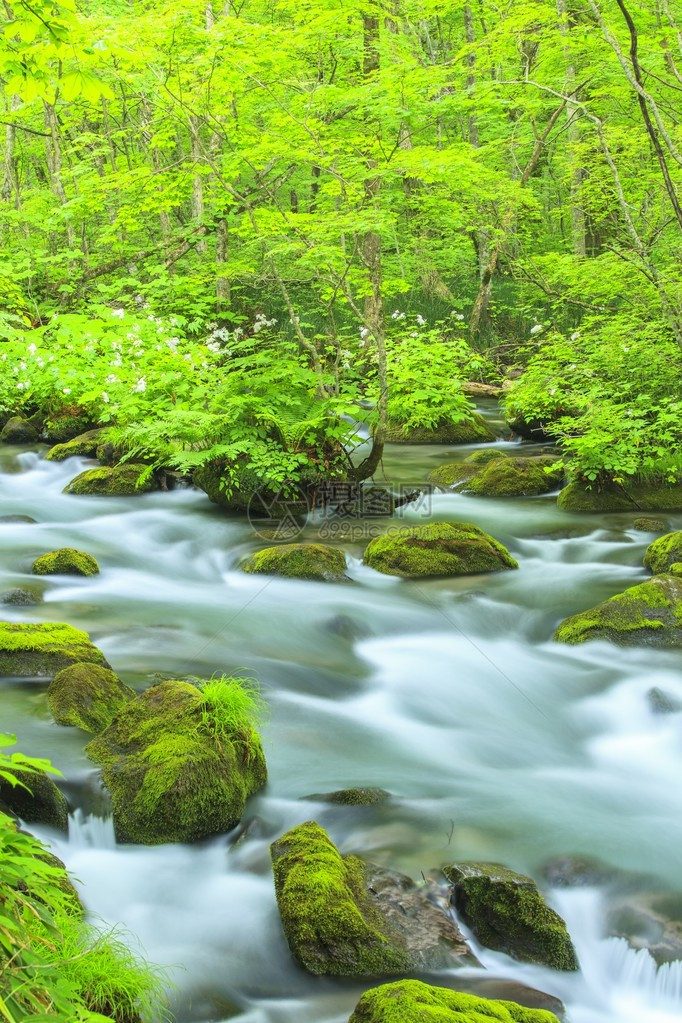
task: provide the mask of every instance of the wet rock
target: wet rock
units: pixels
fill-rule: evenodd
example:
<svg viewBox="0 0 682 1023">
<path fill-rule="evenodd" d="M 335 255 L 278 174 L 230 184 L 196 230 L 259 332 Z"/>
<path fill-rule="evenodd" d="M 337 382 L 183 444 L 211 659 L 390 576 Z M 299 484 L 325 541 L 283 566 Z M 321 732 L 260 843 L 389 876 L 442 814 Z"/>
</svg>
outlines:
<svg viewBox="0 0 682 1023">
<path fill-rule="evenodd" d="M 639 531 L 646 532 L 665 533 L 668 529 L 668 525 L 664 520 L 660 519 L 644 517 L 634 519 L 632 528 Z"/>
<path fill-rule="evenodd" d="M 346 558 L 340 549 L 317 543 L 291 543 L 266 548 L 254 554 L 241 565 L 242 570 L 248 573 L 266 574 L 317 581 L 343 582 L 348 580 L 346 573 Z"/>
<path fill-rule="evenodd" d="M 621 645 L 644 644 L 663 647 L 676 647 L 682 645 L 682 580 L 670 574 L 656 576 L 649 580 L 606 600 L 590 610 L 576 614 L 564 620 L 557 629 L 554 638 L 560 642 L 575 644 L 594 639 L 607 639 Z"/>
<path fill-rule="evenodd" d="M 544 1010 L 554 1014 L 559 1020 L 564 1021 L 566 1014 L 566 1009 L 561 1000 L 555 996 L 510 979 L 492 977 L 483 979 L 471 978 L 465 985 L 458 983 L 458 988 L 492 1000 L 510 1001 L 527 1008 Z"/>
<path fill-rule="evenodd" d="M 644 566 L 656 574 L 668 572 L 675 563 L 682 562 L 682 531 L 676 531 L 660 537 L 648 546 L 643 560 Z"/>
<path fill-rule="evenodd" d="M 46 460 L 55 461 L 62 461 L 73 456 L 87 457 L 92 458 L 96 457 L 98 446 L 103 443 L 107 430 L 102 428 L 85 432 L 64 443 L 57 444 L 50 449 L 46 455 Z"/>
<path fill-rule="evenodd" d="M 365 638 L 371 634 L 371 630 L 364 624 L 347 615 L 342 614 L 338 614 L 324 623 L 324 627 L 329 633 L 347 640 L 353 640 Z"/>
<path fill-rule="evenodd" d="M 682 702 L 658 687 L 652 687 L 646 694 L 649 707 L 652 713 L 660 715 L 676 713 L 682 711 Z"/>
<path fill-rule="evenodd" d="M 537 419 L 526 419 L 519 413 L 512 412 L 507 419 L 507 424 L 513 433 L 521 437 L 526 440 L 542 443 L 547 443 L 553 440 L 552 436 L 548 431 L 549 424 Z"/>
<path fill-rule="evenodd" d="M 431 901 L 427 892 L 419 888 L 409 879 L 366 863 L 354 856 L 342 856 L 323 829 L 314 822 L 308 822 L 290 830 L 271 846 L 276 895 L 285 935 L 292 953 L 299 963 L 311 973 L 341 976 L 376 976 L 403 973 L 411 969 L 438 968 L 445 963 L 452 966 L 476 963 L 463 937 L 445 910 Z"/>
<path fill-rule="evenodd" d="M 14 769 L 12 773 L 22 784 L 13 786 L 8 780 L 0 777 L 0 809 L 28 823 L 38 823 L 48 825 L 62 831 L 68 831 L 68 805 L 66 799 L 54 782 L 44 771 L 33 773 Z"/>
<path fill-rule="evenodd" d="M 66 442 L 97 428 L 97 424 L 93 422 L 88 414 L 78 409 L 63 408 L 59 413 L 46 421 L 44 431 L 47 441 L 54 445 Z"/>
<path fill-rule="evenodd" d="M 482 496 L 496 497 L 533 496 L 550 492 L 559 486 L 563 478 L 563 469 L 553 469 L 558 460 L 552 456 L 515 457 L 483 451 L 479 454 L 486 457 L 438 467 L 429 477 L 430 482 L 452 487 Z"/>
<path fill-rule="evenodd" d="M 564 921 L 554 910 L 547 906 L 535 882 L 529 877 L 514 872 L 498 864 L 480 863 L 459 863 L 444 867 L 444 873 L 452 885 L 452 901 L 458 913 L 480 942 L 487 947 L 503 952 L 521 961 L 537 963 L 554 969 L 570 971 L 578 969 L 577 957 Z"/>
<path fill-rule="evenodd" d="M 589 486 L 574 480 L 562 490 L 557 499 L 557 506 L 564 511 L 575 512 L 648 511 L 673 511 L 682 510 L 682 484 L 670 486 L 662 482 L 658 484 L 628 484 L 622 485 L 612 484 L 601 487 Z"/>
<path fill-rule="evenodd" d="M 109 666 L 102 653 L 90 641 L 86 633 L 67 624 L 58 623 L 25 624 L 0 622 L 0 676 L 21 677 L 52 677 L 64 668 L 76 663 L 85 662 Z"/>
<path fill-rule="evenodd" d="M 542 868 L 542 875 L 552 887 L 560 887 L 564 888 L 602 886 L 612 883 L 614 876 L 614 869 L 594 858 L 581 856 L 562 856 L 549 861 Z"/>
<path fill-rule="evenodd" d="M 23 588 L 15 588 L 0 594 L 0 603 L 12 606 L 35 606 L 41 602 L 41 596 Z"/>
<path fill-rule="evenodd" d="M 391 793 L 379 787 L 355 787 L 324 793 L 318 793 L 303 797 L 308 800 L 346 806 L 370 806 L 382 804 L 391 799 Z"/>
<path fill-rule="evenodd" d="M 410 427 L 395 421 L 389 421 L 387 431 L 387 441 L 392 443 L 407 444 L 473 444 L 495 439 L 495 433 L 482 416 L 474 412 L 469 419 L 458 423 L 444 420 L 433 428 L 419 427 Z"/>
<path fill-rule="evenodd" d="M 557 1017 L 544 1010 L 527 1008 L 512 1002 L 494 1001 L 459 991 L 428 985 L 415 980 L 403 980 L 371 989 L 364 993 L 350 1018 L 349 1023 L 436 1023 L 476 1023 L 486 1021 L 493 1023 L 557 1023 Z"/>
<path fill-rule="evenodd" d="M 99 566 L 95 558 L 89 554 L 72 548 L 63 548 L 45 554 L 36 559 L 32 566 L 32 573 L 36 575 L 68 575 L 91 576 L 99 573 Z"/>
<path fill-rule="evenodd" d="M 126 464 L 110 467 L 104 466 L 87 470 L 75 477 L 64 489 L 64 493 L 85 496 L 104 496 L 109 497 L 137 495 L 158 489 L 158 485 L 154 476 L 148 476 L 140 483 L 140 475 L 147 471 L 148 467 L 141 464 L 126 463 Z"/>
<path fill-rule="evenodd" d="M 476 574 L 518 568 L 518 564 L 511 556 L 505 547 L 477 527 L 467 523 L 456 522 L 452 523 L 431 523 L 427 525 L 399 529 L 371 541 L 364 552 L 364 560 L 367 565 L 383 573 L 411 578 Z"/>
<path fill-rule="evenodd" d="M 28 524 L 35 524 L 36 520 L 32 516 L 17 514 L 0 515 L 0 523 L 13 524 L 25 523 Z"/>
<path fill-rule="evenodd" d="M 98 734 L 108 728 L 115 715 L 127 703 L 136 697 L 135 691 L 123 684 L 113 671 L 96 664 L 80 663 L 61 670 L 50 683 L 47 694 L 50 710 L 56 723 L 60 725 L 77 727 L 89 733 Z"/>
<path fill-rule="evenodd" d="M 101 767 L 103 780 L 111 795 L 116 835 L 119 841 L 151 845 L 169 842 L 189 842 L 226 832 L 237 825 L 243 816 L 247 798 L 262 788 L 268 776 L 259 736 L 250 728 L 248 735 L 242 722 L 233 730 L 222 724 L 216 733 L 211 707 L 200 690 L 189 682 L 166 681 L 149 689 L 119 710 L 109 727 L 88 744 L 86 751 L 91 760 Z"/>
<path fill-rule="evenodd" d="M 38 431 L 30 421 L 19 416 L 14 416 L 7 421 L 0 432 L 0 442 L 15 445 L 31 445 L 37 443 L 39 439 L 39 435 Z"/>
<path fill-rule="evenodd" d="M 607 915 L 607 927 L 610 935 L 623 938 L 636 950 L 647 949 L 658 964 L 682 960 L 682 893 L 639 893 L 611 906 Z"/>
</svg>

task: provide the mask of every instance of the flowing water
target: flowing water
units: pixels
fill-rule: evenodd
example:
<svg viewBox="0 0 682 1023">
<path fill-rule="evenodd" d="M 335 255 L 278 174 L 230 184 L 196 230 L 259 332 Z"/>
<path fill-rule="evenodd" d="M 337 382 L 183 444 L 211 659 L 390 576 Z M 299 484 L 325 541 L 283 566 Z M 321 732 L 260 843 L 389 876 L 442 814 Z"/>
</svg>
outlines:
<svg viewBox="0 0 682 1023">
<path fill-rule="evenodd" d="M 239 560 L 262 544 L 243 517 L 222 515 L 200 492 L 182 489 L 121 500 L 62 495 L 67 480 L 90 464 L 81 458 L 54 465 L 39 452 L 5 448 L 0 456 L 0 517 L 28 516 L 36 521 L 0 520 L 0 592 L 19 585 L 42 589 L 45 601 L 34 607 L 2 607 L 5 620 L 64 621 L 85 629 L 126 683 L 142 690 L 155 676 L 246 672 L 260 678 L 270 711 L 264 737 L 271 781 L 247 807 L 247 829 L 193 846 L 117 847 L 81 732 L 52 724 L 42 682 L 3 680 L 1 730 L 16 732 L 22 752 L 50 757 L 65 775 L 64 788 L 75 808 L 68 839 L 40 830 L 77 878 L 85 905 L 94 917 L 129 928 L 150 958 L 171 968 L 178 1021 L 236 1020 L 240 1023 L 345 1023 L 363 987 L 307 976 L 293 965 L 279 924 L 269 866 L 268 843 L 289 827 L 314 816 L 341 847 L 417 877 L 457 858 L 495 860 L 538 877 L 546 861 L 573 853 L 598 857 L 614 870 L 648 874 L 665 891 L 678 891 L 682 831 L 682 714 L 653 714 L 645 695 L 654 685 L 682 700 L 679 652 L 591 643 L 571 649 L 550 639 L 558 620 L 646 578 L 641 556 L 653 536 L 632 530 L 633 514 L 570 516 L 557 510 L 554 497 L 497 501 L 444 493 L 401 511 L 404 521 L 461 520 L 474 522 L 507 545 L 520 562 L 519 572 L 415 583 L 382 576 L 361 566 L 362 547 L 388 520 L 357 521 L 345 542 L 353 584 L 321 584 L 244 575 Z M 647 951 L 632 951 L 622 939 L 604 937 L 604 892 L 595 887 L 548 891 L 548 897 L 567 920 L 583 966 L 579 975 L 561 975 L 476 948 L 490 975 L 515 979 L 563 998 L 571 1023 L 671 1023 L 682 1018 L 682 964 L 657 968 Z M 38 554 L 63 546 L 79 547 L 97 556 L 103 572 L 94 578 L 31 578 L 29 565 Z M 463 448 L 394 447 L 384 462 L 390 479 L 418 486 L 433 467 L 468 452 Z M 350 808 L 300 800 L 307 795 L 355 785 L 382 786 L 396 797 L 381 806 Z M 671 528 L 682 528 L 682 516 L 667 516 Z"/>
</svg>

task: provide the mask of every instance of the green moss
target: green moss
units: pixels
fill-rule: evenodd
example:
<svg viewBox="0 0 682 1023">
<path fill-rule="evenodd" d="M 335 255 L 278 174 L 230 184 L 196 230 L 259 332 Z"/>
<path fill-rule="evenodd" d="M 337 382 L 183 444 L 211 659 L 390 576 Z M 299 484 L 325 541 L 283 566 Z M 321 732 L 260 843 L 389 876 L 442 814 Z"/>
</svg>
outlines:
<svg viewBox="0 0 682 1023">
<path fill-rule="evenodd" d="M 108 666 L 103 654 L 91 643 L 86 633 L 64 623 L 24 624 L 0 622 L 0 675 L 27 677 L 51 677 L 64 668 L 79 662 L 95 663 Z"/>
<path fill-rule="evenodd" d="M 109 728 L 90 742 L 86 749 L 89 757 L 102 768 L 102 777 L 111 794 L 116 833 L 119 840 L 147 844 L 193 841 L 230 830 L 242 818 L 247 798 L 263 787 L 268 777 L 260 740 L 254 734 L 248 747 L 243 744 L 241 735 L 217 737 L 204 721 L 205 701 L 199 689 L 189 682 L 167 681 L 153 687 L 126 705 L 118 712 Z"/>
<path fill-rule="evenodd" d="M 154 490 L 158 487 L 155 480 L 151 475 L 140 484 L 140 474 L 148 471 L 148 467 L 141 464 L 126 463 L 118 466 L 104 466 L 87 470 L 75 477 L 64 489 L 64 493 L 79 495 L 120 496 L 130 496 Z"/>
<path fill-rule="evenodd" d="M 382 804 L 391 799 L 391 794 L 382 788 L 376 787 L 354 787 L 325 793 L 317 793 L 305 798 L 338 805 L 349 806 L 372 806 Z"/>
<path fill-rule="evenodd" d="M 656 574 L 668 571 L 674 563 L 682 561 L 682 531 L 676 531 L 661 537 L 648 546 L 644 559 L 644 566 Z"/>
<path fill-rule="evenodd" d="M 369 902 L 363 884 L 364 864 L 354 856 L 342 856 L 322 828 L 314 822 L 307 822 L 290 830 L 271 846 L 276 896 L 285 934 L 292 953 L 301 965 L 311 973 L 344 976 L 372 976 L 405 972 L 409 967 L 409 958 L 398 937 L 388 932 L 385 923 Z"/>
<path fill-rule="evenodd" d="M 67 800 L 51 778 L 44 772 L 29 773 L 15 769 L 11 771 L 21 784 L 13 787 L 8 780 L 0 776 L 0 806 L 13 815 L 28 823 L 38 823 L 45 824 L 63 831 L 68 829 L 68 807 Z"/>
<path fill-rule="evenodd" d="M 414 444 L 472 444 L 495 439 L 495 433 L 480 414 L 474 412 L 469 420 L 465 420 L 458 423 L 447 420 L 442 421 L 432 428 L 420 427 L 408 427 L 396 421 L 389 421 L 386 440 L 393 443 Z"/>
<path fill-rule="evenodd" d="M 258 573 L 321 581 L 343 581 L 347 579 L 345 574 L 346 562 L 343 552 L 337 548 L 315 543 L 291 543 L 266 548 L 254 554 L 241 566 L 243 571 L 250 573 Z"/>
<path fill-rule="evenodd" d="M 633 522 L 633 529 L 644 532 L 648 532 L 663 533 L 667 531 L 668 527 L 664 520 L 646 517 L 638 517 Z"/>
<path fill-rule="evenodd" d="M 526 458 L 512 457 L 490 460 L 468 481 L 466 489 L 480 495 L 495 497 L 530 496 L 547 493 L 559 486 L 563 478 L 563 470 L 552 468 L 557 460 L 550 456 L 537 456 Z"/>
<path fill-rule="evenodd" d="M 440 987 L 431 986 L 415 980 L 403 980 L 371 989 L 363 995 L 348 1023 L 492 1023 L 558 1023 L 557 1017 L 549 1011 L 524 1007 L 512 1002 L 486 999 Z"/>
<path fill-rule="evenodd" d="M 590 609 L 567 618 L 559 625 L 554 638 L 560 642 L 575 644 L 592 639 L 607 639 L 622 645 L 645 643 L 663 646 L 682 646 L 682 582 L 671 574 L 657 575 L 650 580 L 630 588 Z"/>
<path fill-rule="evenodd" d="M 84 552 L 71 548 L 64 548 L 45 554 L 36 559 L 32 566 L 32 574 L 39 575 L 66 574 L 85 576 L 91 576 L 99 573 L 99 566 L 95 558 Z"/>
<path fill-rule="evenodd" d="M 486 448 L 473 452 L 464 459 L 464 464 L 472 464 L 479 467 L 484 465 L 489 462 L 504 458 L 510 457 L 507 453 L 498 448 Z"/>
<path fill-rule="evenodd" d="M 108 727 L 116 713 L 128 702 L 136 696 L 135 692 L 120 681 L 113 671 L 96 664 L 78 663 L 64 669 L 57 674 L 48 687 L 48 703 L 55 722 L 60 725 L 78 727 L 84 731 L 96 734 Z"/>
<path fill-rule="evenodd" d="M 399 529 L 371 541 L 365 551 L 364 560 L 367 565 L 386 574 L 416 578 L 481 573 L 517 568 L 518 564 L 511 556 L 505 547 L 477 527 L 467 523 L 456 522 L 452 523 L 433 523 L 422 526 Z"/>
<path fill-rule="evenodd" d="M 668 570 L 669 574 L 678 577 L 682 576 L 682 562 L 675 562 L 671 564 Z"/>
<path fill-rule="evenodd" d="M 465 482 L 475 475 L 477 470 L 475 464 L 468 464 L 465 462 L 448 463 L 438 467 L 429 474 L 428 479 L 429 482 L 442 487 L 451 487 L 457 484 Z"/>
<path fill-rule="evenodd" d="M 39 433 L 31 422 L 21 417 L 16 416 L 9 419 L 5 424 L 0 432 L 0 442 L 8 444 L 20 445 L 27 444 L 35 444 L 39 439 Z"/>
<path fill-rule="evenodd" d="M 590 488 L 578 481 L 573 481 L 561 491 L 557 500 L 558 507 L 563 510 L 573 512 L 634 511 L 669 511 L 682 510 L 682 484 L 670 486 L 663 483 L 650 485 L 633 483 L 627 483 L 622 486 L 614 484 L 601 487 L 595 485 Z"/>
<path fill-rule="evenodd" d="M 46 455 L 46 460 L 55 461 L 61 461 L 73 456 L 89 457 L 95 458 L 98 446 L 104 442 L 107 433 L 106 429 L 94 429 L 81 434 L 64 443 L 57 444 L 50 449 Z"/>
<path fill-rule="evenodd" d="M 88 414 L 77 408 L 72 411 L 62 409 L 59 414 L 47 420 L 45 424 L 45 436 L 50 443 L 55 444 L 65 442 L 95 428 L 96 425 Z"/>
<path fill-rule="evenodd" d="M 578 961 L 564 921 L 556 912 L 546 905 L 535 883 L 532 879 L 496 864 L 478 863 L 460 863 L 444 868 L 444 873 L 453 886 L 453 901 L 458 913 L 483 945 L 508 954 L 521 961 L 537 963 L 559 970 L 573 971 L 578 969 Z"/>
</svg>

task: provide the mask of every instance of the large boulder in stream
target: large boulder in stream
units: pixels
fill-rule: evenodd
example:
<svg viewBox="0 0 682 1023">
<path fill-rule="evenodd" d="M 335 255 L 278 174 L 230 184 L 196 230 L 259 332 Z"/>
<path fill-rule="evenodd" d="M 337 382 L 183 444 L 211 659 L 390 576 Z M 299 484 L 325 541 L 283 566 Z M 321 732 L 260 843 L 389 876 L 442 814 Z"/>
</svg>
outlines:
<svg viewBox="0 0 682 1023">
<path fill-rule="evenodd" d="M 132 496 L 158 489 L 157 481 L 149 472 L 149 467 L 142 464 L 125 463 L 117 466 L 104 466 L 86 470 L 71 480 L 64 489 L 64 493 L 82 496 L 103 496 L 107 497 Z M 145 474 L 141 482 L 141 476 Z"/>
<path fill-rule="evenodd" d="M 495 439 L 495 433 L 485 420 L 479 413 L 473 412 L 469 418 L 456 422 L 444 419 L 431 428 L 425 427 L 408 426 L 395 420 L 388 421 L 386 440 L 391 443 L 408 444 L 475 444 Z"/>
<path fill-rule="evenodd" d="M 429 985 L 416 980 L 402 980 L 368 990 L 363 995 L 350 1018 L 349 1023 L 558 1023 L 557 1016 L 548 1010 L 528 1008 L 511 1001 L 492 1000 L 467 993 Z"/>
<path fill-rule="evenodd" d="M 498 864 L 465 862 L 444 867 L 444 873 L 452 885 L 452 900 L 457 912 L 465 924 L 470 927 L 478 940 L 485 946 L 505 953 L 520 961 L 536 963 L 558 970 L 573 971 L 579 968 L 577 956 L 563 919 L 546 904 L 535 882 L 532 878 L 514 872 Z"/>
<path fill-rule="evenodd" d="M 317 543 L 293 543 L 265 548 L 252 555 L 241 566 L 242 570 L 248 573 L 273 575 L 317 581 L 347 582 L 345 557 L 341 549 Z"/>
<path fill-rule="evenodd" d="M 580 481 L 573 481 L 562 490 L 557 499 L 557 506 L 562 510 L 570 512 L 663 511 L 682 511 L 682 483 L 669 485 L 664 482 L 647 484 L 643 483 L 629 482 L 622 484 L 590 485 Z"/>
<path fill-rule="evenodd" d="M 86 633 L 65 623 L 24 624 L 0 621 L 0 676 L 19 677 L 53 677 L 62 669 L 81 661 L 110 667 L 101 651 L 91 643 Z"/>
<path fill-rule="evenodd" d="M 648 546 L 644 559 L 644 565 L 656 574 L 668 572 L 674 564 L 682 562 L 682 531 L 676 531 L 661 537 Z"/>
<path fill-rule="evenodd" d="M 29 772 L 13 769 L 12 773 L 20 784 L 14 785 L 0 775 L 0 811 L 19 818 L 27 823 L 36 823 L 48 825 L 61 831 L 68 831 L 68 802 L 53 780 L 43 771 Z"/>
<path fill-rule="evenodd" d="M 268 778 L 260 737 L 241 720 L 231 724 L 227 713 L 220 716 L 198 687 L 185 681 L 167 681 L 154 686 L 121 708 L 108 728 L 89 743 L 85 752 L 101 768 L 103 780 L 111 795 L 115 830 L 119 841 L 151 845 L 169 842 L 189 842 L 229 831 L 241 821 L 247 798 L 262 788 Z"/>
<path fill-rule="evenodd" d="M 62 548 L 55 551 L 49 552 L 36 559 L 32 565 L 32 573 L 36 575 L 68 575 L 91 576 L 99 573 L 99 565 L 93 556 L 85 552 L 71 548 Z"/>
<path fill-rule="evenodd" d="M 37 443 L 39 439 L 39 433 L 31 421 L 18 416 L 14 416 L 7 421 L 0 432 L 0 442 L 13 445 L 31 445 Z"/>
<path fill-rule="evenodd" d="M 476 960 L 446 909 L 430 899 L 428 892 L 404 876 L 364 862 L 354 855 L 342 856 L 327 834 L 317 823 L 309 821 L 290 830 L 271 846 L 276 897 L 285 935 L 292 953 L 301 966 L 313 974 L 357 977 L 401 974 L 411 970 L 425 970 L 476 964 Z"/>
<path fill-rule="evenodd" d="M 113 671 L 100 665 L 89 663 L 78 663 L 60 671 L 50 683 L 47 694 L 49 707 L 55 721 L 59 725 L 77 727 L 86 732 L 97 734 L 108 728 L 114 717 L 128 702 L 136 697 L 136 693 L 122 682 Z"/>
<path fill-rule="evenodd" d="M 397 529 L 371 541 L 365 550 L 364 561 L 367 565 L 385 574 L 414 578 L 478 574 L 518 568 L 518 564 L 503 545 L 473 524 L 459 522 L 447 523 L 432 523 L 421 526 Z"/>
<path fill-rule="evenodd" d="M 494 455 L 482 461 L 471 459 L 439 467 L 429 477 L 430 481 L 438 485 L 452 487 L 478 495 L 498 498 L 541 495 L 556 489 L 563 479 L 563 468 L 554 468 L 559 460 L 552 456 L 514 457 L 503 454 Z"/>
<path fill-rule="evenodd" d="M 96 457 L 98 447 L 103 444 L 107 434 L 106 427 L 87 431 L 66 442 L 54 445 L 45 456 L 46 460 L 55 461 L 63 461 L 70 457 L 76 456 L 92 458 Z"/>
<path fill-rule="evenodd" d="M 665 647 L 682 647 L 682 579 L 672 574 L 661 574 L 610 598 L 590 609 L 567 618 L 558 626 L 554 638 L 560 642 L 576 644 L 595 639 L 606 639 L 621 645 L 636 645 L 641 644 Z"/>
</svg>

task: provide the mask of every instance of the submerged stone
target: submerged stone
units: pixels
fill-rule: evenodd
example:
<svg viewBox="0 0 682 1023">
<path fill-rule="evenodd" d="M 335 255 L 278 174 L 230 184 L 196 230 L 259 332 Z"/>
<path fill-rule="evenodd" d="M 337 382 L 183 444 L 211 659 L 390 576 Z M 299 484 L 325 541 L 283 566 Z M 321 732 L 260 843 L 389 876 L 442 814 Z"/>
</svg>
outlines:
<svg viewBox="0 0 682 1023">
<path fill-rule="evenodd" d="M 479 459 L 468 459 L 461 463 L 453 463 L 439 467 L 429 477 L 430 481 L 442 486 L 450 486 L 482 496 L 498 497 L 533 496 L 547 493 L 557 488 L 563 479 L 563 469 L 553 469 L 558 460 L 552 456 L 517 457 L 483 450 Z"/>
<path fill-rule="evenodd" d="M 682 711 L 682 702 L 658 687 L 653 687 L 648 690 L 646 695 L 649 708 L 653 714 L 662 715 L 676 713 Z"/>
<path fill-rule="evenodd" d="M 92 495 L 112 497 L 121 496 L 131 496 L 151 491 L 157 489 L 157 482 L 153 476 L 147 476 L 140 484 L 140 474 L 148 472 L 148 465 L 126 463 L 118 466 L 103 466 L 86 470 L 74 478 L 64 489 L 64 493 L 83 496 Z"/>
<path fill-rule="evenodd" d="M 28 420 L 18 416 L 14 416 L 7 421 L 0 432 L 0 442 L 15 445 L 26 445 L 38 443 L 39 438 L 39 433 L 33 424 Z"/>
<path fill-rule="evenodd" d="M 364 562 L 381 573 L 412 578 L 475 574 L 518 568 L 518 564 L 505 547 L 488 534 L 469 523 L 456 522 L 452 523 L 431 523 L 423 526 L 400 528 L 371 541 L 364 552 Z"/>
<path fill-rule="evenodd" d="M 648 546 L 644 559 L 644 565 L 656 574 L 668 572 L 673 565 L 682 561 L 682 531 L 676 531 L 661 537 Z"/>
<path fill-rule="evenodd" d="M 24 624 L 5 622 L 0 622 L 0 676 L 33 677 L 52 677 L 64 668 L 79 662 L 94 663 L 109 667 L 102 652 L 91 643 L 86 633 L 65 623 Z"/>
<path fill-rule="evenodd" d="M 633 529 L 644 532 L 648 532 L 663 533 L 667 531 L 668 525 L 664 520 L 660 519 L 645 517 L 638 517 L 633 522 Z"/>
<path fill-rule="evenodd" d="M 120 709 L 107 729 L 91 741 L 86 748 L 87 756 L 101 767 L 103 780 L 111 795 L 116 835 L 119 841 L 151 845 L 169 842 L 190 842 L 228 831 L 240 822 L 247 798 L 262 788 L 267 780 L 267 771 L 259 736 L 251 730 L 246 735 L 243 724 L 235 730 L 215 725 L 202 691 L 187 681 L 166 681 L 149 689 Z"/>
<path fill-rule="evenodd" d="M 306 797 L 306 799 L 346 806 L 370 806 L 382 804 L 391 799 L 391 793 L 379 787 L 355 787 L 324 793 L 316 793 Z"/>
<path fill-rule="evenodd" d="M 503 952 L 521 961 L 536 963 L 558 970 L 573 971 L 578 969 L 578 960 L 564 921 L 554 910 L 547 906 L 535 882 L 529 877 L 514 872 L 498 864 L 482 863 L 459 863 L 444 867 L 444 873 L 452 885 L 452 901 L 458 913 L 480 942 L 487 947 Z"/>
<path fill-rule="evenodd" d="M 317 543 L 294 543 L 270 547 L 257 552 L 241 565 L 242 570 L 248 573 L 258 573 L 310 580 L 339 582 L 347 580 L 345 556 L 340 549 Z"/>
<path fill-rule="evenodd" d="M 56 723 L 60 725 L 77 727 L 87 732 L 98 734 L 110 725 L 116 713 L 128 702 L 136 696 L 135 691 L 123 684 L 113 671 L 96 664 L 80 663 L 61 670 L 50 683 L 47 694 L 50 710 Z"/>
<path fill-rule="evenodd" d="M 41 597 L 33 592 L 23 588 L 14 588 L 0 594 L 0 603 L 12 606 L 33 606 L 40 603 Z"/>
<path fill-rule="evenodd" d="M 95 558 L 89 554 L 72 548 L 64 548 L 44 554 L 35 560 L 32 566 L 32 574 L 40 575 L 66 574 L 70 575 L 91 576 L 99 573 L 99 566 Z"/>
<path fill-rule="evenodd" d="M 356 976 L 376 976 L 403 973 L 411 969 L 425 969 L 476 963 L 463 937 L 448 914 L 430 901 L 409 878 L 393 874 L 350 855 L 342 856 L 323 829 L 310 820 L 290 830 L 271 846 L 276 896 L 285 935 L 293 956 L 306 970 L 317 975 Z"/>
<path fill-rule="evenodd" d="M 44 771 L 30 772 L 13 769 L 12 772 L 21 784 L 14 786 L 0 775 L 0 809 L 13 815 L 28 823 L 38 823 L 48 825 L 65 832 L 68 827 L 68 802 L 53 780 Z"/>
<path fill-rule="evenodd" d="M 495 433 L 485 420 L 479 413 L 473 412 L 469 419 L 456 423 L 450 420 L 443 420 L 433 428 L 421 427 L 409 427 L 394 420 L 388 422 L 386 438 L 388 442 L 404 444 L 472 444 L 495 439 Z"/>
<path fill-rule="evenodd" d="M 87 431 L 66 442 L 54 445 L 45 456 L 48 461 L 62 461 L 73 456 L 88 457 L 92 458 L 96 457 L 98 446 L 102 444 L 106 435 L 107 429 L 101 428 Z"/>
<path fill-rule="evenodd" d="M 575 644 L 594 639 L 607 639 L 621 645 L 644 644 L 675 647 L 682 645 L 682 579 L 671 574 L 662 574 L 652 578 L 604 601 L 593 608 L 569 617 L 562 622 L 557 629 L 554 638 L 560 642 Z"/>
<path fill-rule="evenodd" d="M 607 917 L 607 928 L 610 936 L 624 938 L 634 950 L 646 949 L 658 965 L 682 960 L 682 894 L 678 892 L 640 892 L 623 897 L 610 907 Z"/>
<path fill-rule="evenodd" d="M 558 1023 L 557 1017 L 552 1012 L 542 1009 L 531 1009 L 510 1001 L 493 1000 L 466 993 L 429 985 L 416 980 L 402 980 L 365 991 L 350 1018 L 349 1023 Z"/>
<path fill-rule="evenodd" d="M 557 499 L 557 504 L 560 509 L 573 512 L 650 511 L 673 511 L 682 510 L 682 484 L 666 485 L 628 483 L 623 485 L 611 484 L 600 488 L 595 485 L 591 487 L 574 480 L 562 490 Z"/>
</svg>

